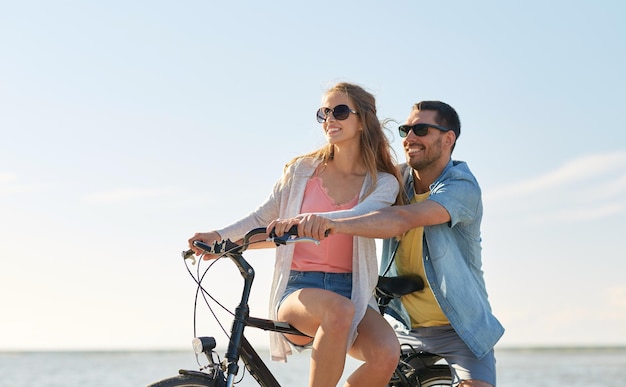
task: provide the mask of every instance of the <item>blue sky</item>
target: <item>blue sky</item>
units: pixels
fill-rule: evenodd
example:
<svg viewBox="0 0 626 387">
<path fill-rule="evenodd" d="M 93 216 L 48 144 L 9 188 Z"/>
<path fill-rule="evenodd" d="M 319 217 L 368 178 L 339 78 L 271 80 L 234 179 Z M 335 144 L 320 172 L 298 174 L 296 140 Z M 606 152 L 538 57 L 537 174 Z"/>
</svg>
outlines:
<svg viewBox="0 0 626 387">
<path fill-rule="evenodd" d="M 30 1 L 0 2 L 0 300 L 0 350 L 188 348 L 192 337 L 193 285 L 178 255 L 193 232 L 216 229 L 249 213 L 264 200 L 288 159 L 318 147 L 325 140 L 313 115 L 327 86 L 341 80 L 360 84 L 377 96 L 379 117 L 405 121 L 412 104 L 423 99 L 442 99 L 457 108 L 464 127 L 453 157 L 467 162 L 482 185 L 484 197 L 483 246 L 484 269 L 493 310 L 508 330 L 498 346 L 626 344 L 626 269 L 623 233 L 626 229 L 626 125 L 620 121 L 625 104 L 626 28 L 623 23 L 626 7 L 621 1 L 430 2 L 403 1 L 292 2 L 142 1 L 130 2 Z M 248 257 L 257 270 L 251 314 L 265 317 L 272 252 L 253 252 Z M 208 276 L 220 300 L 234 304 L 239 288 L 238 272 L 222 261 Z M 388 132 L 399 160 L 404 158 L 394 123 Z M 216 331 L 210 317 L 203 311 L 199 332 L 206 334 Z M 262 333 L 252 337 L 263 345 L 268 339 Z"/>
</svg>

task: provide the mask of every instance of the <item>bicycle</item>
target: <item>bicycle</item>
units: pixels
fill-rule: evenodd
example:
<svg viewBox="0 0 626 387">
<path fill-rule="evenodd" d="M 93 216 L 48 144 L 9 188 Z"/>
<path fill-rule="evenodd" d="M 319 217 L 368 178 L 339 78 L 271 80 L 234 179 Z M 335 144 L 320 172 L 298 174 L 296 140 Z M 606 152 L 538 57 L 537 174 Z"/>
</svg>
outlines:
<svg viewBox="0 0 626 387">
<path fill-rule="evenodd" d="M 239 369 L 239 359 L 243 362 L 250 375 L 263 387 L 280 387 L 279 383 L 264 362 L 244 335 L 244 327 L 252 327 L 268 331 L 307 336 L 288 323 L 249 316 L 248 302 L 255 273 L 253 267 L 243 258 L 243 253 L 253 242 L 249 240 L 256 235 L 267 233 L 265 228 L 257 228 L 248 232 L 239 245 L 227 239 L 210 245 L 195 240 L 194 245 L 207 253 L 230 258 L 238 268 L 244 282 L 241 298 L 235 310 L 227 350 L 223 361 L 215 361 L 216 341 L 214 337 L 196 337 L 191 341 L 196 357 L 204 353 L 209 363 L 198 370 L 180 370 L 177 376 L 167 378 L 149 385 L 148 387 L 231 387 L 237 383 L 236 379 Z M 403 346 L 400 361 L 388 386 L 397 387 L 425 387 L 450 386 L 450 371 L 445 375 L 442 368 L 448 366 L 436 364 L 438 357 Z M 397 297 L 412 287 L 410 283 L 407 287 L 406 279 L 397 279 L 390 277 L 380 277 L 388 279 L 380 281 L 377 292 L 382 297 Z M 277 246 L 302 242 L 320 242 L 312 238 L 298 237 L 295 227 L 279 238 L 271 233 L 265 241 L 273 242 Z M 203 275 L 196 278 L 187 265 L 188 271 L 198 285 L 197 297 L 199 292 L 211 296 L 202 286 Z M 190 259 L 195 264 L 194 251 L 188 250 L 182 253 L 185 262 Z M 386 305 L 383 300 L 379 307 Z"/>
</svg>

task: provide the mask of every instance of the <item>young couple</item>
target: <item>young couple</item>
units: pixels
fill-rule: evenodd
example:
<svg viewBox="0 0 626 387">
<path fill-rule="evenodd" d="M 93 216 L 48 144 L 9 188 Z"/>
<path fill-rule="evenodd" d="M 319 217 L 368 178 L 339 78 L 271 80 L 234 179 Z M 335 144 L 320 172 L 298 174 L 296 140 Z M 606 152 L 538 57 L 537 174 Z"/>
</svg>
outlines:
<svg viewBox="0 0 626 387">
<path fill-rule="evenodd" d="M 250 215 L 223 229 L 196 234 L 188 240 L 197 255 L 201 253 L 192 243 L 196 239 L 208 243 L 224 239 L 239 240 L 249 229 L 266 226 L 280 235 L 293 225 L 298 225 L 299 234 L 321 240 L 320 245 L 296 244 L 277 249 L 270 301 L 269 318 L 288 322 L 314 339 L 271 332 L 270 348 L 273 360 L 285 361 L 293 349 L 312 348 L 309 386 L 336 386 L 342 375 L 347 354 L 364 362 L 347 380 L 346 386 L 385 386 L 396 367 L 400 356 L 399 336 L 424 350 L 442 355 L 450 365 L 456 386 L 495 386 L 495 361 L 493 347 L 505 330 L 491 312 L 480 266 L 480 225 L 482 210 L 480 188 L 465 163 L 451 160 L 451 154 L 460 133 L 460 120 L 452 107 L 440 101 L 425 101 L 415 104 L 405 125 L 399 127 L 408 163 L 397 167 L 376 111 L 375 97 L 358 85 L 338 82 L 324 94 L 317 116 L 327 142 L 322 148 L 291 160 L 267 200 Z M 404 329 L 398 335 L 379 311 L 372 294 L 378 278 L 375 238 L 385 238 L 382 267 L 391 267 L 390 274 L 419 274 L 425 279 L 426 289 L 401 298 L 390 309 L 390 313 Z"/>
</svg>

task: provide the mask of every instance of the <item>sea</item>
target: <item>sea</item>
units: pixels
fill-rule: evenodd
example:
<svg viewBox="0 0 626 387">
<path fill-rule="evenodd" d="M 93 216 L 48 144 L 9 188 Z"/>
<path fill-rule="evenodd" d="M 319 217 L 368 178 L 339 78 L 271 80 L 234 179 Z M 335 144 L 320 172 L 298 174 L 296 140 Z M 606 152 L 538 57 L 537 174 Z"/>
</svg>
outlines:
<svg viewBox="0 0 626 387">
<path fill-rule="evenodd" d="M 36 386 L 41 387 L 128 387 L 145 386 L 151 383 L 177 374 L 179 369 L 197 370 L 199 366 L 193 350 L 178 351 L 150 351 L 16 352 L 0 352 L 0 387 Z M 496 349 L 498 381 L 497 385 L 502 387 L 581 386 L 615 387 L 626 385 L 626 347 L 602 348 L 512 348 Z M 306 386 L 310 353 L 305 352 L 290 357 L 288 363 L 271 362 L 267 351 L 258 351 L 283 387 L 293 387 Z M 243 365 L 240 370 L 241 380 L 237 386 L 258 386 L 253 378 L 243 371 Z M 360 363 L 350 357 L 346 363 L 343 381 Z M 205 360 L 200 357 L 200 363 L 205 364 Z"/>
</svg>

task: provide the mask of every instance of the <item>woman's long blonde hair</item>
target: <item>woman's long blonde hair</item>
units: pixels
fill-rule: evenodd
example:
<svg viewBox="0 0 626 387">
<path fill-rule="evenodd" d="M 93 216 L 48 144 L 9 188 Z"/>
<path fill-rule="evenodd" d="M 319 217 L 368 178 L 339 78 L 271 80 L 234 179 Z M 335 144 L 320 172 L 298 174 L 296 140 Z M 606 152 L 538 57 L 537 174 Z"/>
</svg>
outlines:
<svg viewBox="0 0 626 387">
<path fill-rule="evenodd" d="M 403 186 L 401 177 L 388 139 L 383 130 L 389 119 L 382 122 L 377 117 L 375 97 L 361 87 L 350 83 L 342 82 L 336 84 L 326 91 L 325 96 L 334 93 L 344 93 L 354 105 L 363 129 L 360 138 L 361 158 L 374 183 L 377 181 L 377 175 L 379 171 L 386 172 L 395 176 L 400 188 L 395 204 L 403 204 Z M 288 163 L 286 167 L 303 158 L 309 157 L 326 162 L 334 158 L 334 145 L 329 143 L 317 150 L 295 158 Z M 375 183 L 369 187 L 363 198 L 372 193 L 375 188 Z"/>
</svg>

